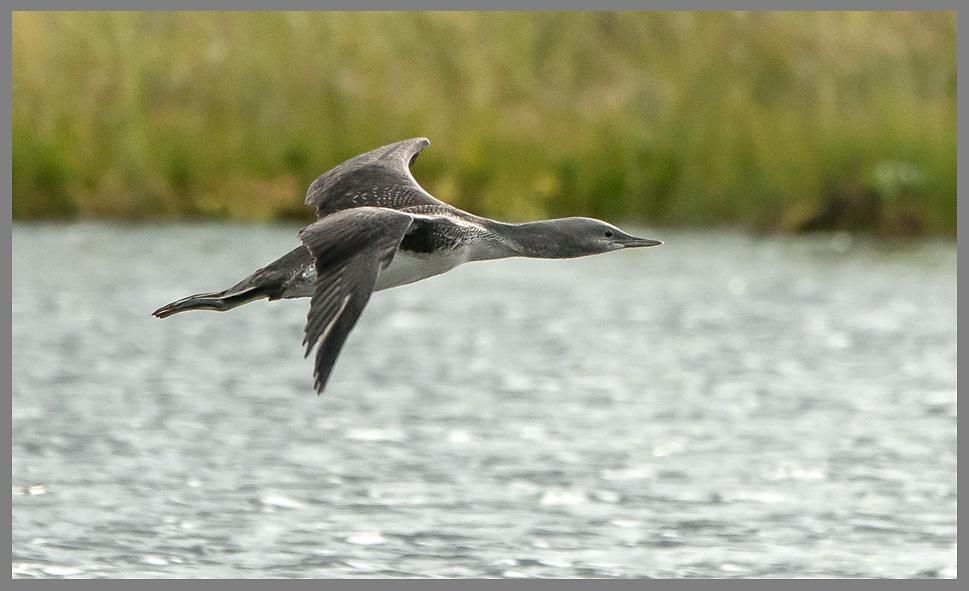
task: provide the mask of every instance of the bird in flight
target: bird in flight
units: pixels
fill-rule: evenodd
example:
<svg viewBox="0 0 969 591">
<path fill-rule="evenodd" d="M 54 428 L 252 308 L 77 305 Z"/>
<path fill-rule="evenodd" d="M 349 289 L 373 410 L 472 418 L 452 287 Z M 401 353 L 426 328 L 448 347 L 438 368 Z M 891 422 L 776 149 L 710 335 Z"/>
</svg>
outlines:
<svg viewBox="0 0 969 591">
<path fill-rule="evenodd" d="M 441 274 L 465 262 L 515 257 L 548 258 L 574 258 L 626 248 L 661 245 L 661 241 L 634 237 L 603 221 L 579 216 L 517 224 L 504 223 L 468 213 L 434 198 L 417 183 L 409 169 L 429 142 L 426 138 L 414 138 L 383 146 L 345 161 L 317 178 L 309 187 L 304 203 L 315 208 L 317 220 L 299 232 L 300 246 L 225 290 L 188 296 L 153 311 L 158 319 L 189 310 L 226 311 L 257 299 L 311 298 L 303 341 L 306 357 L 316 348 L 314 371 L 316 392 L 322 393 L 345 341 L 373 292 L 403 285 Z"/>
</svg>

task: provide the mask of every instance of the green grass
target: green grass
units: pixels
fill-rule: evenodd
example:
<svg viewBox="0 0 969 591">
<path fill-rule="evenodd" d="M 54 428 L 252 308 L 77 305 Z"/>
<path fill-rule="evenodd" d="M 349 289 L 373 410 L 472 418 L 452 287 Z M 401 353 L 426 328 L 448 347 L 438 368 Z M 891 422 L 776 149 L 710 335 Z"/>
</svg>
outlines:
<svg viewBox="0 0 969 591">
<path fill-rule="evenodd" d="M 422 134 L 433 141 L 417 165 L 416 176 L 433 194 L 481 214 L 517 219 L 559 215 L 588 215 L 658 224 L 740 226 L 754 231 L 857 230 L 893 235 L 956 233 L 956 19 L 953 13 L 16 13 L 13 17 L 13 214 L 16 219 L 73 217 L 129 219 L 204 217 L 252 219 L 311 216 L 301 203 L 307 184 L 342 159 L 392 141 Z"/>
</svg>

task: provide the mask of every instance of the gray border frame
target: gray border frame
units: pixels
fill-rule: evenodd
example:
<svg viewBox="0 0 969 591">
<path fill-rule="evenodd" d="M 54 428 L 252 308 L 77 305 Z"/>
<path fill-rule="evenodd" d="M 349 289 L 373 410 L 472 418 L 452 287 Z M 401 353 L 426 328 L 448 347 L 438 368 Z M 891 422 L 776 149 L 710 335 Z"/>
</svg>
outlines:
<svg viewBox="0 0 969 591">
<path fill-rule="evenodd" d="M 2 122 L 2 157 L 3 192 L 6 196 L 0 221 L 5 243 L 8 248 L 8 256 L 2 258 L 3 269 L 0 278 L 4 285 L 2 296 L 5 302 L 0 308 L 0 325 L 11 327 L 11 331 L 5 333 L 2 342 L 8 353 L 4 356 L 2 364 L 2 391 L 6 393 L 6 402 L 3 406 L 4 419 L 3 427 L 7 434 L 3 439 L 7 457 L 12 459 L 12 307 L 6 304 L 12 301 L 12 250 L 12 120 L 7 114 L 12 114 L 12 55 L 3 64 L 0 104 L 5 115 Z M 12 48 L 12 14 L 5 10 L 2 16 L 3 21 L 0 25 L 0 47 Z M 11 535 L 5 539 L 12 558 L 12 514 L 6 526 Z M 11 472 L 4 472 L 4 490 L 11 487 L 12 477 Z"/>
<path fill-rule="evenodd" d="M 173 589 L 260 590 L 269 588 L 286 590 L 323 589 L 430 591 L 437 589 L 501 590 L 640 589 L 688 590 L 711 588 L 742 591 L 761 589 L 817 589 L 928 590 L 961 588 L 957 580 L 765 580 L 634 580 L 624 579 L 532 580 L 510 579 L 472 580 L 325 579 L 321 580 L 110 580 L 31 580 L 11 579 L 10 586 L 0 580 L 3 589 L 48 589 L 71 588 L 109 591 L 113 589 Z M 915 2 L 855 0 L 847 4 L 831 0 L 780 6 L 767 0 L 743 0 L 724 5 L 703 5 L 694 1 L 656 0 L 649 2 L 606 0 L 593 3 L 589 0 L 523 1 L 493 0 L 486 5 L 479 3 L 472 8 L 479 10 L 818 10 L 877 10 L 946 11 L 961 12 L 956 1 Z M 275 10 L 286 9 L 314 10 L 331 9 L 381 10 L 456 9 L 455 3 L 438 0 L 413 2 L 406 6 L 398 5 L 392 0 L 353 2 L 328 2 L 326 7 L 304 0 L 290 0 L 270 7 Z M 0 47 L 12 48 L 12 10 L 96 10 L 152 9 L 147 1 L 141 7 L 114 1 L 87 2 L 84 6 L 63 1 L 31 4 L 25 2 L 16 7 L 3 6 Z M 8 196 L 0 220 L 10 254 L 11 250 L 12 167 L 11 118 L 4 117 L 2 123 L 2 152 L 4 191 Z M 7 349 L 2 366 L 2 380 L 8 403 L 3 406 L 4 429 L 12 430 L 12 335 L 8 332 L 2 342 Z M 0 277 L 4 283 L 1 324 L 11 327 L 12 262 L 9 256 L 2 259 L 4 269 Z M 9 51 L 3 69 L 0 96 L 4 113 L 12 113 L 12 60 Z M 175 0 L 165 6 L 165 10 L 225 10 L 218 2 Z M 231 8 L 235 10 L 264 10 L 270 8 L 269 2 L 256 0 L 236 0 Z M 966 42 L 958 40 L 958 76 L 965 75 Z M 958 125 L 958 144 L 965 146 L 965 125 L 961 120 Z M 959 209 L 958 222 L 963 227 L 969 217 L 964 207 Z M 960 368 L 968 355 L 964 347 L 959 347 L 958 362 Z M 11 437 L 2 439 L 7 458 L 11 456 Z M 959 96 L 958 112 L 965 113 L 966 98 Z M 9 511 L 3 515 L 8 529 L 12 534 L 11 515 Z M 958 254 L 963 256 L 964 242 L 956 238 Z M 964 167 L 966 156 L 960 152 L 959 169 Z M 7 546 L 12 556 L 12 537 L 7 537 Z M 10 482 L 11 473 L 4 473 L 5 482 Z M 957 182 L 965 176 L 957 173 Z"/>
</svg>

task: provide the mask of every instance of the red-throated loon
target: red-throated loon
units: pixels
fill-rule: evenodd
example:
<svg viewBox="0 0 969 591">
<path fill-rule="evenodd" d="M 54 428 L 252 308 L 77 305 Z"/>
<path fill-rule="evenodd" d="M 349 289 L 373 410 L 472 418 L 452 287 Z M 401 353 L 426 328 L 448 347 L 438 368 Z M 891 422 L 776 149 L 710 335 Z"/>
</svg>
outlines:
<svg viewBox="0 0 969 591">
<path fill-rule="evenodd" d="M 519 224 L 504 223 L 470 214 L 434 198 L 415 181 L 409 168 L 430 142 L 425 138 L 413 138 L 388 145 L 347 160 L 317 178 L 308 188 L 305 203 L 316 208 L 317 220 L 298 233 L 302 245 L 226 290 L 189 296 L 159 308 L 153 314 L 160 319 L 187 310 L 225 311 L 254 300 L 312 297 L 305 327 L 304 344 L 307 356 L 316 346 L 315 389 L 321 394 L 344 343 L 373 292 L 418 281 L 445 272 L 465 262 L 513 257 L 570 258 L 602 253 L 618 249 L 659 245 L 660 241 L 633 237 L 605 222 L 588 218 L 563 218 Z"/>
</svg>

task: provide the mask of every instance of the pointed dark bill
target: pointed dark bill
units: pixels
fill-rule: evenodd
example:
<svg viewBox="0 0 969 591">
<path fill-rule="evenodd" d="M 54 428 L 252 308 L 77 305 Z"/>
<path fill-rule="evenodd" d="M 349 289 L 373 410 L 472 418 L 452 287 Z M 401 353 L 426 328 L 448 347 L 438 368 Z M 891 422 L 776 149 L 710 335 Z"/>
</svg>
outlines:
<svg viewBox="0 0 969 591">
<path fill-rule="evenodd" d="M 646 247 L 662 245 L 663 241 L 641 238 L 631 238 L 623 241 L 621 243 L 625 248 Z"/>
</svg>

